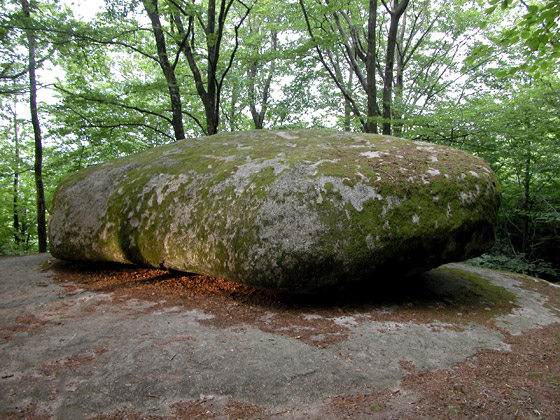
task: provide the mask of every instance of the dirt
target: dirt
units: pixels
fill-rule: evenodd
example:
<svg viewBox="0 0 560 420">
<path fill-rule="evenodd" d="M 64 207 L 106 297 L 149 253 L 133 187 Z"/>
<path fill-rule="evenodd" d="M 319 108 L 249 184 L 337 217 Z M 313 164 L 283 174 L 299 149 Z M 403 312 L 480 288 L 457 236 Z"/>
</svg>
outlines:
<svg viewBox="0 0 560 420">
<path fill-rule="evenodd" d="M 119 265 L 89 265 L 59 261 L 45 254 L 0 260 L 0 418 L 13 419 L 365 419 L 469 419 L 473 418 L 560 419 L 560 288 L 531 278 L 455 264 L 445 266 L 412 280 L 391 279 L 385 286 L 360 292 L 313 296 L 297 296 L 259 290 L 204 276 Z"/>
</svg>

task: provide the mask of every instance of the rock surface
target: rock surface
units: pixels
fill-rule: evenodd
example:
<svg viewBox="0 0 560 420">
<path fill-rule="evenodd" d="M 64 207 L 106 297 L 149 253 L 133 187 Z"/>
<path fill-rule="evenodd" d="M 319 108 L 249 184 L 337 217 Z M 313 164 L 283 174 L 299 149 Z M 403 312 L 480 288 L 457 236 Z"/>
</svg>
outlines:
<svg viewBox="0 0 560 420">
<path fill-rule="evenodd" d="M 297 131 L 256 131 L 221 134 L 206 138 L 186 140 L 82 170 L 66 178 L 57 189 L 52 205 L 49 231 L 51 251 L 55 257 L 68 260 L 110 261 L 139 264 L 210 275 L 257 287 L 307 293 L 329 288 L 351 286 L 363 281 L 375 286 L 389 271 L 392 277 L 415 274 L 451 261 L 461 261 L 484 253 L 493 243 L 501 191 L 494 175 L 483 160 L 444 146 L 369 134 L 301 130 Z"/>
<path fill-rule="evenodd" d="M 251 288 L 214 278 L 122 265 L 86 264 L 56 260 L 45 254 L 0 259 L 0 418 L 7 420 L 85 419 L 216 420 L 358 420 L 405 419 L 409 420 L 532 419 L 559 419 L 560 338 L 560 288 L 525 276 L 456 264 L 446 265 L 425 273 L 404 289 L 398 282 L 380 293 L 348 295 L 337 293 L 327 303 L 324 296 L 296 296 Z"/>
</svg>

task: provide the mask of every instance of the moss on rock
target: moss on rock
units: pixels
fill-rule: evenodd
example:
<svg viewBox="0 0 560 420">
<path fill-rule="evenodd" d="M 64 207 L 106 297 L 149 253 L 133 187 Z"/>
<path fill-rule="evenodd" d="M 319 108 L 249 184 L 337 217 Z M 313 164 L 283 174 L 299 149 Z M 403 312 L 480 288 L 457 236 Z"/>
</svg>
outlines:
<svg viewBox="0 0 560 420">
<path fill-rule="evenodd" d="M 49 230 L 52 254 L 61 259 L 126 262 L 207 274 L 254 286 L 297 292 L 312 292 L 331 287 L 342 287 L 363 281 L 376 283 L 388 271 L 394 276 L 420 272 L 450 261 L 459 261 L 479 255 L 493 245 L 500 191 L 496 178 L 486 163 L 480 159 L 447 147 L 377 135 L 320 131 L 297 130 L 293 131 L 255 131 L 220 134 L 206 138 L 186 140 L 86 169 L 70 176 L 61 183 L 54 197 Z"/>
</svg>

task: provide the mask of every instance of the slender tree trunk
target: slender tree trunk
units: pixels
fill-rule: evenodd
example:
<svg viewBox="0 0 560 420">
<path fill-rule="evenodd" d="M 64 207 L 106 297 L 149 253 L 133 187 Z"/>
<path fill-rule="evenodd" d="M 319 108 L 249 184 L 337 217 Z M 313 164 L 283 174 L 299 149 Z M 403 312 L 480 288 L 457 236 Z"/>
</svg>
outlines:
<svg viewBox="0 0 560 420">
<path fill-rule="evenodd" d="M 14 173 L 13 186 L 13 217 L 14 239 L 15 243 L 18 248 L 21 241 L 20 233 L 19 210 L 19 172 L 17 169 Z"/>
<path fill-rule="evenodd" d="M 338 65 L 334 64 L 332 53 L 329 49 L 322 51 L 315 37 L 307 9 L 305 6 L 304 0 L 299 0 L 299 3 L 302 10 L 308 33 L 315 44 L 314 47 L 318 55 L 319 60 L 343 96 L 347 105 L 351 108 L 352 112 L 359 120 L 364 131 L 367 130 L 367 117 L 365 118 L 360 110 L 356 100 L 352 97 L 351 93 L 347 91 L 344 79 L 340 77 L 341 73 Z M 358 73 L 359 67 L 355 66 L 351 66 L 353 71 L 357 73 L 359 79 Z M 329 63 L 333 63 L 332 67 Z M 359 83 L 363 83 L 361 79 Z M 347 49 L 348 52 L 351 49 Z"/>
<path fill-rule="evenodd" d="M 229 122 L 229 131 L 232 132 L 237 131 L 236 118 L 237 110 L 236 106 L 240 95 L 239 88 L 239 84 L 232 84 L 231 99 L 231 105 L 227 114 Z"/>
<path fill-rule="evenodd" d="M 524 190 L 523 194 L 522 209 L 522 241 L 521 252 L 525 254 L 525 256 L 528 251 L 529 245 L 529 228 L 530 218 L 529 214 L 530 210 L 530 188 L 531 174 L 530 170 L 531 166 L 531 157 L 528 153 L 525 164 L 524 176 L 523 183 Z"/>
<path fill-rule="evenodd" d="M 249 106 L 252 117 L 254 123 L 255 129 L 264 129 L 264 122 L 268 108 L 268 103 L 270 95 L 270 90 L 272 81 L 276 68 L 276 61 L 274 58 L 270 64 L 270 68 L 262 90 L 262 94 L 259 99 L 260 103 L 260 112 L 257 108 L 256 80 L 259 64 L 256 60 L 252 62 L 248 74 L 249 78 L 248 93 Z M 271 35 L 272 49 L 273 52 L 277 52 L 277 33 L 273 31 Z"/>
<path fill-rule="evenodd" d="M 238 25 L 233 25 L 236 34 L 235 45 L 228 64 L 222 74 L 218 76 L 218 67 L 221 43 L 226 27 L 226 19 L 234 0 L 220 0 L 219 12 L 216 6 L 216 0 L 208 0 L 208 21 L 204 26 L 207 46 L 207 76 L 206 81 L 203 80 L 201 71 L 197 63 L 194 39 L 194 25 L 195 19 L 193 15 L 189 15 L 189 25 L 186 31 L 178 14 L 174 14 L 174 20 L 184 39 L 182 46 L 194 79 L 197 92 L 203 104 L 206 118 L 206 134 L 211 135 L 218 133 L 220 115 L 221 87 L 226 75 L 231 68 L 238 45 L 238 32 L 239 28 L 251 10 L 247 7 L 245 14 Z"/>
<path fill-rule="evenodd" d="M 260 112 L 257 108 L 256 87 L 255 89 L 258 62 L 253 62 L 249 71 L 249 77 L 250 79 L 248 88 L 249 106 L 252 117 L 254 123 L 255 129 L 264 129 L 264 122 L 268 108 L 268 104 L 272 79 L 275 71 L 275 65 L 273 61 L 263 88 L 262 95 L 260 98 L 261 103 L 260 106 Z"/>
<path fill-rule="evenodd" d="M 43 161 L 42 138 L 37 106 L 36 58 L 35 55 L 36 51 L 36 39 L 32 30 L 27 30 L 27 35 L 29 59 L 29 67 L 30 109 L 34 133 L 35 145 L 35 156 L 34 169 L 37 199 L 37 219 L 38 241 L 39 252 L 47 252 L 46 208 L 44 190 L 42 169 Z M 29 20 L 31 15 L 28 0 L 21 0 L 21 3 L 24 17 Z"/>
<path fill-rule="evenodd" d="M 367 49 L 366 65 L 367 81 L 367 115 L 366 132 L 371 133 L 378 133 L 377 122 L 377 118 L 379 115 L 379 111 L 377 103 L 376 69 L 376 40 L 377 18 L 377 0 L 369 0 L 368 34 L 367 41 L 368 48 Z"/>
<path fill-rule="evenodd" d="M 20 235 L 19 205 L 19 164 L 20 160 L 19 147 L 19 140 L 18 129 L 17 112 L 14 103 L 14 139 L 15 143 L 14 160 L 14 167 L 13 190 L 13 217 L 14 239 L 16 246 L 19 247 L 22 239 Z"/>
<path fill-rule="evenodd" d="M 344 131 L 349 132 L 351 131 L 351 119 L 352 111 L 347 101 L 345 101 L 344 104 L 345 113 L 344 120 Z M 353 72 L 351 68 L 348 73 L 347 89 L 350 91 L 352 84 L 353 76 Z"/>
<path fill-rule="evenodd" d="M 248 72 L 249 79 L 248 90 L 248 97 L 249 107 L 253 121 L 255 129 L 262 129 L 264 121 L 264 114 L 257 110 L 256 86 L 256 80 L 258 64 L 256 61 L 252 62 Z"/>
<path fill-rule="evenodd" d="M 213 135 L 218 132 L 219 118 L 219 110 L 217 107 L 217 66 L 219 58 L 219 44 L 217 39 L 220 34 L 216 33 L 216 0 L 209 0 L 208 5 L 208 23 L 206 36 L 208 53 L 207 57 L 208 63 L 208 80 L 207 95 L 203 102 L 204 102 L 208 131 L 208 135 Z M 225 2 L 222 0 L 222 10 L 225 6 Z M 220 22 L 220 30 L 223 30 Z"/>
<path fill-rule="evenodd" d="M 403 120 L 404 116 L 403 112 L 401 108 L 403 104 L 403 100 L 404 78 L 402 71 L 402 61 L 399 56 L 397 64 L 397 75 L 395 83 L 394 93 L 395 99 L 395 103 L 392 108 L 393 118 L 400 121 L 393 123 L 393 134 L 397 136 L 401 135 L 403 131 Z"/>
<path fill-rule="evenodd" d="M 206 125 L 202 124 L 197 119 L 197 122 L 204 132 L 205 134 L 209 134 L 209 129 L 208 115 L 213 114 L 213 112 L 208 109 L 213 108 L 208 98 L 209 95 L 206 89 L 205 84 L 200 71 L 196 62 L 194 38 L 194 17 L 189 15 L 188 31 L 186 30 L 181 17 L 178 13 L 173 13 L 172 18 L 176 26 L 179 33 L 183 38 L 182 45 L 183 49 L 182 50 L 186 58 L 193 76 L 195 87 L 204 107 L 207 120 Z"/>
<path fill-rule="evenodd" d="M 184 127 L 182 119 L 182 103 L 178 83 L 175 74 L 175 68 L 170 64 L 167 52 L 165 38 L 160 19 L 158 7 L 158 0 L 143 0 L 144 7 L 151 21 L 158 54 L 158 60 L 166 80 L 169 92 L 173 117 L 172 122 L 174 133 L 176 140 L 181 140 L 185 138 Z"/>
<path fill-rule="evenodd" d="M 391 111 L 392 103 L 393 85 L 394 73 L 393 75 L 395 53 L 399 22 L 408 5 L 409 0 L 403 0 L 399 3 L 395 0 L 394 6 L 391 12 L 391 16 L 387 42 L 387 48 L 385 64 L 383 98 L 383 134 L 391 135 L 391 121 L 392 115 Z"/>
<path fill-rule="evenodd" d="M 397 122 L 393 123 L 392 131 L 395 136 L 401 135 L 403 131 L 403 125 L 402 120 L 404 116 L 403 108 L 404 70 L 405 65 L 404 62 L 405 57 L 403 53 L 406 22 L 406 15 L 404 15 L 398 33 L 396 48 L 396 74 L 394 90 L 394 103 L 392 107 L 392 118 L 397 120 Z"/>
</svg>

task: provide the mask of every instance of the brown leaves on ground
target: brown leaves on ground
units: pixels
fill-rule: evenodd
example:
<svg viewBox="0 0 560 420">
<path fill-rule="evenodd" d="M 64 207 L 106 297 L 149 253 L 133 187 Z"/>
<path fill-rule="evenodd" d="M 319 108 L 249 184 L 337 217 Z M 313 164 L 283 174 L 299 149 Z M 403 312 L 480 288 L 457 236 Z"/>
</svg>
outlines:
<svg viewBox="0 0 560 420">
<path fill-rule="evenodd" d="M 503 333 L 512 351 L 479 350 L 472 360 L 458 364 L 451 370 L 419 371 L 408 361 L 401 361 L 401 365 L 408 373 L 401 382 L 399 389 L 354 396 L 338 396 L 324 401 L 320 408 L 299 408 L 299 418 L 327 420 L 342 419 L 404 419 L 417 420 L 440 419 L 560 419 L 560 324 L 554 324 L 516 336 Z M 220 327 L 228 327 L 244 323 L 255 325 L 262 329 L 300 339 L 312 345 L 325 346 L 337 343 L 345 339 L 345 330 L 327 318 L 337 311 L 341 314 L 353 309 L 351 305 L 322 305 L 312 299 L 306 300 L 274 292 L 258 290 L 219 279 L 202 276 L 110 264 L 94 266 L 58 262 L 52 267 L 58 274 L 58 281 L 67 282 L 70 294 L 75 284 L 93 291 L 112 293 L 117 299 L 144 298 L 162 305 L 182 305 L 186 310 L 195 308 L 214 314 L 214 318 L 204 321 Z M 171 414 L 167 416 L 148 416 L 132 411 L 122 411 L 102 416 L 98 419 L 251 419 L 288 419 L 291 414 L 232 400 L 218 405 L 204 399 L 179 403 L 170 407 Z M 453 301 L 417 302 L 407 296 L 402 298 L 400 314 L 379 312 L 379 320 L 388 317 L 399 322 L 430 322 L 430 314 L 443 306 L 446 313 L 453 308 Z M 543 294 L 542 285 L 529 279 L 526 286 Z M 560 289 L 547 290 L 552 300 L 559 301 Z M 326 316 L 301 317 L 302 313 Z M 471 321 L 466 313 L 462 315 L 467 323 Z"/>
<path fill-rule="evenodd" d="M 348 397 L 336 397 L 330 403 L 331 416 L 326 419 L 404 419 L 417 420 L 440 419 L 548 419 L 553 420 L 560 419 L 560 324 L 554 324 L 544 328 L 530 331 L 519 336 L 507 336 L 507 343 L 511 345 L 511 351 L 479 350 L 473 361 L 460 363 L 450 370 L 444 370 L 412 372 L 403 378 L 400 389 L 395 391 L 388 390 L 378 393 Z"/>
</svg>

